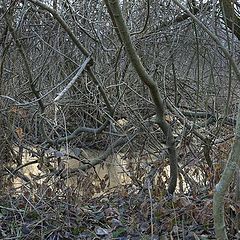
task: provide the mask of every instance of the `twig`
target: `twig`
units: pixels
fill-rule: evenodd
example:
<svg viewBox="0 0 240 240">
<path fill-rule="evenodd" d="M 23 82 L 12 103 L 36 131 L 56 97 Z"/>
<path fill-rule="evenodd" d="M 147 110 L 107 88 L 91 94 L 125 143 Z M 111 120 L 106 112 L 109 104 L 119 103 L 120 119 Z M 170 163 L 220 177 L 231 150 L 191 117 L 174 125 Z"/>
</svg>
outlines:
<svg viewBox="0 0 240 240">
<path fill-rule="evenodd" d="M 148 191 L 150 202 L 150 214 L 151 230 L 151 239 L 153 239 L 154 231 L 153 216 L 153 202 L 151 190 L 152 190 L 152 186 L 149 178 L 147 181 Z"/>
<path fill-rule="evenodd" d="M 58 94 L 58 95 L 54 100 L 54 102 L 56 102 L 60 100 L 63 96 L 73 85 L 84 70 L 89 62 L 90 62 L 91 58 L 90 55 L 84 62 L 81 66 L 77 73 L 76 74 L 68 84 L 62 91 L 62 92 Z"/>
</svg>

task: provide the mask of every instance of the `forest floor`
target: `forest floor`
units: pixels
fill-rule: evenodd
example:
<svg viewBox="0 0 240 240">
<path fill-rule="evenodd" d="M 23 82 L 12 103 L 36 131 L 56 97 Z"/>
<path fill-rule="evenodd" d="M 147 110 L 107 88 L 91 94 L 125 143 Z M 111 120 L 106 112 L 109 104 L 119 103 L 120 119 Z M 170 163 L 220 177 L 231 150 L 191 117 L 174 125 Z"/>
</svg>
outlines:
<svg viewBox="0 0 240 240">
<path fill-rule="evenodd" d="M 6 194 L 2 193 L 0 201 L 0 239 L 19 239 L 34 240 L 47 239 L 51 240 L 64 239 L 80 239 L 87 240 L 94 239 L 139 240 L 151 240 L 184 239 L 188 240 L 211 239 L 215 239 L 214 234 L 212 210 L 212 192 L 201 190 L 199 193 L 190 195 L 177 194 L 173 197 L 155 196 L 155 192 L 150 189 L 143 191 L 134 191 L 132 185 L 119 187 L 93 198 L 86 196 L 80 200 L 76 201 L 77 198 L 74 191 L 64 192 L 54 192 L 48 189 L 40 196 L 25 190 L 20 193 L 16 194 L 10 191 Z M 230 197 L 226 199 L 225 211 L 226 209 L 226 222 L 228 226 L 229 239 L 238 239 L 236 228 L 236 218 L 239 211 L 239 205 Z"/>
<path fill-rule="evenodd" d="M 16 181 L 8 178 L 5 185 L 1 182 L 0 197 L 0 239 L 45 240 L 85 240 L 98 239 L 108 240 L 112 239 L 119 240 L 208 240 L 215 239 L 213 219 L 213 190 L 220 177 L 224 161 L 227 157 L 231 144 L 231 137 L 230 139 L 213 147 L 212 159 L 218 159 L 214 166 L 214 171 L 204 163 L 200 143 L 198 148 L 191 151 L 199 154 L 193 156 L 189 154 L 190 150 L 185 153 L 184 158 L 187 163 L 179 162 L 183 167 L 179 179 L 178 189 L 173 196 L 166 196 L 166 184 L 168 180 L 166 161 L 156 161 L 148 155 L 136 158 L 138 172 L 133 169 L 128 170 L 136 173 L 130 180 L 113 187 L 111 186 L 111 172 L 101 174 L 85 173 L 74 180 L 74 186 L 66 183 L 72 179 L 64 180 L 50 172 L 45 175 L 42 169 L 43 178 L 38 178 L 38 173 L 34 167 L 29 169 L 28 176 L 35 180 L 28 184 L 24 182 L 16 187 Z M 240 239 L 240 213 L 240 203 L 236 201 L 232 188 L 225 199 L 225 219 L 229 239 Z M 145 186 L 146 179 L 143 175 L 146 171 L 146 164 L 141 164 L 148 158 L 154 162 L 161 173 L 153 185 Z M 120 177 L 118 169 L 114 170 L 112 175 Z M 178 150 L 183 156 L 185 148 Z M 190 179 L 192 181 L 187 184 L 186 179 Z M 100 151 L 95 153 L 100 156 Z M 185 186 L 189 186 L 187 192 Z M 205 175 L 200 174 L 202 170 Z"/>
</svg>

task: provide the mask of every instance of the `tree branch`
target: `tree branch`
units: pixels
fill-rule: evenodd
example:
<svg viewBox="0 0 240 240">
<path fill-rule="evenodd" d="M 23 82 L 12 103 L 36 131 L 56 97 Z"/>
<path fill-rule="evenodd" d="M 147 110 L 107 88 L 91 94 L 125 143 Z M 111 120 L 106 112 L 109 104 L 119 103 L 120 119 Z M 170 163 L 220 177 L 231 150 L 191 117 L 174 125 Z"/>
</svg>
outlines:
<svg viewBox="0 0 240 240">
<path fill-rule="evenodd" d="M 120 35 L 120 39 L 125 47 L 127 53 L 134 68 L 142 82 L 149 88 L 151 96 L 155 106 L 156 114 L 156 122 L 159 126 L 163 132 L 166 138 L 166 144 L 168 148 L 169 157 L 170 163 L 170 180 L 168 188 L 168 192 L 171 194 L 174 193 L 176 187 L 178 175 L 177 165 L 177 161 L 175 145 L 175 141 L 173 135 L 172 130 L 169 124 L 165 121 L 164 114 L 165 116 L 164 110 L 164 106 L 162 98 L 161 98 L 157 83 L 150 76 L 145 69 L 132 43 L 130 38 L 130 34 L 127 27 L 122 15 L 119 3 L 117 0 L 105 0 L 105 4 L 107 5 L 110 10 L 109 14 L 112 14 L 114 23 L 117 27 L 118 31 Z"/>
</svg>

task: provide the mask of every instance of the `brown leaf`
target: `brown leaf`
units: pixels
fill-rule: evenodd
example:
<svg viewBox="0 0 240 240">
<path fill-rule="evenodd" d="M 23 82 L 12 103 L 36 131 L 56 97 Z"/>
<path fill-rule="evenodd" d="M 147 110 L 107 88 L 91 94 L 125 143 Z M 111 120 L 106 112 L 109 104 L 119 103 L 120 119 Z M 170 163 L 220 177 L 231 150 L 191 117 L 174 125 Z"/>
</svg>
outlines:
<svg viewBox="0 0 240 240">
<path fill-rule="evenodd" d="M 24 133 L 22 128 L 18 127 L 15 129 L 15 131 L 19 139 L 22 140 L 24 136 Z"/>
</svg>

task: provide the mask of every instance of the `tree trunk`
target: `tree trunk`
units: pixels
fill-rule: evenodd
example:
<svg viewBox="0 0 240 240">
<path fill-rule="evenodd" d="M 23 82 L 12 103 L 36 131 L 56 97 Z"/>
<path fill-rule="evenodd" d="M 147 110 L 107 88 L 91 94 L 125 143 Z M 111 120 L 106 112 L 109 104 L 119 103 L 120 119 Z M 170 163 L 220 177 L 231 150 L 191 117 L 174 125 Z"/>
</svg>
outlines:
<svg viewBox="0 0 240 240">
<path fill-rule="evenodd" d="M 133 66 L 138 75 L 141 80 L 148 88 L 150 92 L 153 101 L 155 105 L 156 115 L 156 122 L 159 126 L 163 132 L 166 138 L 166 144 L 168 148 L 169 157 L 170 163 L 170 180 L 168 188 L 168 193 L 172 194 L 175 190 L 177 182 L 178 175 L 177 162 L 175 143 L 171 127 L 165 120 L 164 107 L 163 101 L 160 95 L 157 83 L 153 80 L 144 67 L 131 41 L 129 32 L 125 22 L 123 18 L 122 14 L 118 0 L 114 0 L 110 1 L 109 0 L 105 0 L 106 5 L 109 13 L 113 22 L 113 25 L 117 27 L 117 33 L 119 33 L 120 40 L 123 44 Z"/>
<path fill-rule="evenodd" d="M 224 19 L 228 28 L 231 30 L 238 39 L 239 41 L 240 39 L 240 17 L 236 15 L 235 11 L 234 10 L 234 0 L 219 0 L 220 4 L 224 17 Z"/>
<path fill-rule="evenodd" d="M 224 171 L 219 182 L 216 186 L 214 195 L 213 200 L 213 205 L 214 223 L 216 234 L 217 239 L 221 240 L 225 240 L 228 239 L 227 234 L 224 218 L 224 197 L 227 192 L 234 175 L 236 169 L 239 164 L 240 148 L 240 109 L 239 107 L 238 112 L 236 128 L 236 134 L 235 138 L 229 158 L 224 170 Z"/>
</svg>

